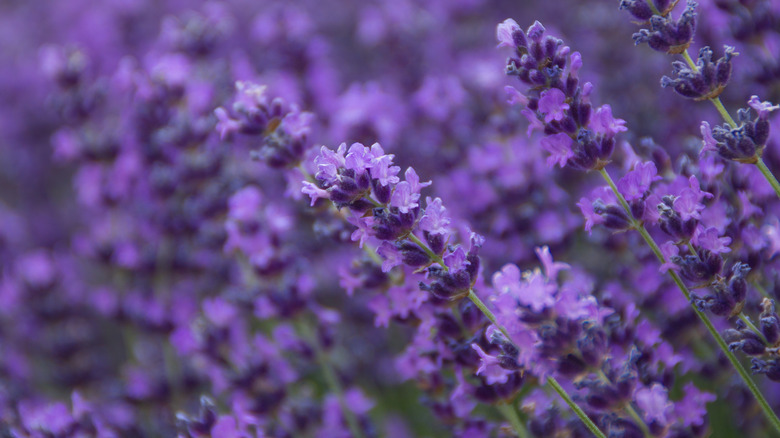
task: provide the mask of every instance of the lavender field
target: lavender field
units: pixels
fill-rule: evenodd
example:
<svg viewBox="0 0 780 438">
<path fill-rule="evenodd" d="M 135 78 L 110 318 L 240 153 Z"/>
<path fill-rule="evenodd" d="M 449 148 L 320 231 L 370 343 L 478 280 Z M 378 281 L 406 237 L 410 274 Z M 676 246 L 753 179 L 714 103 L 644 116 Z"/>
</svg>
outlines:
<svg viewBox="0 0 780 438">
<path fill-rule="evenodd" d="M 174 0 L 5 0 L 0 3 L 0 365 L 0 438 L 175 437 L 179 438 L 568 437 L 629 438 L 780 437 L 780 219 L 780 1 L 776 0 L 254 0 L 196 1 Z"/>
</svg>

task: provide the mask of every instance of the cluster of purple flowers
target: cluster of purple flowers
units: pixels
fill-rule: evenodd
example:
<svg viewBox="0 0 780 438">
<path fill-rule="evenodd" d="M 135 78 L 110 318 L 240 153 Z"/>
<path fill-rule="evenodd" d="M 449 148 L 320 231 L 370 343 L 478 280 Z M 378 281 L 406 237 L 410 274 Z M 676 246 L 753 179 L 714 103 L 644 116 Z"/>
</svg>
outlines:
<svg viewBox="0 0 780 438">
<path fill-rule="evenodd" d="M 484 0 L 294 1 L 40 2 L 0 3 L 0 79 L 0 322 L 0 437 L 179 437 L 184 438 L 449 436 L 468 437 L 639 437 L 767 436 L 780 431 L 780 321 L 775 300 L 780 298 L 780 182 L 779 110 L 780 7 L 772 0 L 561 2 L 489 2 Z M 508 16 L 539 17 L 526 30 Z M 500 52 L 510 52 L 502 72 Z"/>
</svg>

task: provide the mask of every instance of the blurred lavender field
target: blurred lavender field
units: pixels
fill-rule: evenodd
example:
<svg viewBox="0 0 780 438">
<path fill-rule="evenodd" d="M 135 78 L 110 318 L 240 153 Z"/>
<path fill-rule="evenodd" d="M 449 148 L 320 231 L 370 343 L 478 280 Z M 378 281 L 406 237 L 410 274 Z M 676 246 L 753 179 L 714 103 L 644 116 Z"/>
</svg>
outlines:
<svg viewBox="0 0 780 438">
<path fill-rule="evenodd" d="M 770 174 L 780 175 L 780 3 L 776 0 L 622 0 L 494 1 L 483 0 L 295 1 L 6 0 L 0 3 L 0 249 L 0 437 L 591 437 L 780 437 L 780 319 L 774 305 L 780 294 L 780 187 Z"/>
</svg>

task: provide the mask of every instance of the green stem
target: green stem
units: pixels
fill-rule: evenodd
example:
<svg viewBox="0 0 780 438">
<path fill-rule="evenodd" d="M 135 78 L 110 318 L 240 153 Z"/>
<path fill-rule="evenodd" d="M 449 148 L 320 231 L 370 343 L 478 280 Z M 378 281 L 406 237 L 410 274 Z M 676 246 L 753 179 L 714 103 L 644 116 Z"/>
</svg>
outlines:
<svg viewBox="0 0 780 438">
<path fill-rule="evenodd" d="M 434 261 L 443 267 L 445 271 L 448 271 L 448 267 L 445 264 L 441 256 L 435 253 L 421 240 L 417 236 L 412 233 L 409 233 L 408 237 L 412 242 L 416 244 Z"/>
<path fill-rule="evenodd" d="M 633 407 L 630 402 L 624 405 L 624 409 L 633 419 L 635 421 L 642 431 L 644 436 L 647 438 L 653 437 L 646 423 L 642 419 L 641 417 Z"/>
<path fill-rule="evenodd" d="M 693 245 L 689 240 L 687 243 L 687 246 L 692 255 L 696 257 L 697 259 L 701 261 L 701 259 L 698 254 L 698 253 L 693 246 Z"/>
<path fill-rule="evenodd" d="M 754 280 L 753 285 L 760 294 L 765 298 L 770 298 L 768 293 L 765 288 L 761 285 L 759 281 L 755 281 Z"/>
<path fill-rule="evenodd" d="M 465 324 L 462 315 L 457 309 L 453 309 L 452 313 L 460 329 L 464 339 L 468 339 L 472 336 Z"/>
<path fill-rule="evenodd" d="M 692 302 L 691 307 L 713 337 L 722 351 L 727 357 L 734 367 L 764 412 L 765 416 L 776 430 L 780 433 L 780 420 L 772 410 L 769 404 L 760 391 L 755 383 L 736 357 L 729 349 L 727 345 L 715 328 L 707 315 L 701 312 Z M 647 231 L 643 224 L 632 219 L 634 227 L 641 235 L 661 263 L 666 263 L 664 256 L 657 244 Z M 620 202 L 626 210 L 630 218 L 633 217 L 627 203 L 616 187 L 606 170 L 602 169 L 601 174 L 613 191 Z M 671 269 L 667 271 L 688 302 L 691 302 L 691 295 L 687 287 L 679 276 L 675 271 Z"/>
<path fill-rule="evenodd" d="M 547 376 L 547 382 L 569 406 L 592 433 L 599 438 L 606 438 L 605 436 L 585 413 L 570 397 L 568 394 L 552 376 Z M 475 294 L 473 290 L 470 290 L 467 297 L 477 306 L 493 325 L 497 327 L 506 338 L 510 342 L 517 347 L 511 339 L 507 331 L 497 320 L 495 316 L 480 298 Z"/>
<path fill-rule="evenodd" d="M 758 161 L 755 163 L 758 168 L 774 190 L 778 197 L 780 197 L 780 184 L 777 179 L 767 167 L 758 153 L 757 155 Z M 738 126 L 737 122 L 731 116 L 722 103 L 719 97 L 708 99 L 716 108 L 724 120 L 733 128 L 737 128 Z M 683 56 L 688 64 L 694 71 L 698 71 L 697 67 L 686 50 L 683 54 Z"/>
<path fill-rule="evenodd" d="M 521 421 L 514 407 L 510 404 L 500 403 L 496 405 L 498 410 L 500 411 L 511 425 L 515 432 L 519 438 L 530 438 L 530 435 Z"/>
<path fill-rule="evenodd" d="M 547 382 L 569 406 L 577 415 L 594 435 L 599 438 L 606 438 L 605 436 L 578 405 L 571 399 L 566 391 L 560 385 L 554 377 L 548 375 Z"/>
<path fill-rule="evenodd" d="M 716 108 L 722 117 L 732 128 L 736 128 L 738 125 L 725 108 L 721 101 L 719 97 L 716 97 L 708 99 Z M 682 53 L 682 55 L 689 66 L 694 72 L 699 72 L 698 67 L 690 56 L 687 49 Z"/>
<path fill-rule="evenodd" d="M 689 66 L 694 72 L 698 72 L 698 68 L 697 66 L 689 54 L 687 48 L 682 54 L 686 62 Z"/>
<path fill-rule="evenodd" d="M 757 168 L 758 168 L 765 178 L 773 188 L 778 197 L 780 197 L 780 183 L 768 168 L 761 157 L 759 157 L 756 163 Z"/>
<path fill-rule="evenodd" d="M 468 292 L 468 297 L 479 309 L 489 320 L 492 324 L 496 326 L 506 338 L 509 342 L 514 343 L 509 335 L 507 330 L 498 322 L 495 316 L 489 308 L 485 304 L 476 294 L 473 289 Z"/>
<path fill-rule="evenodd" d="M 547 381 L 572 409 L 589 429 L 599 438 L 607 438 L 598 428 L 576 404 L 556 381 L 553 377 L 548 377 Z M 496 326 L 506 338 L 510 342 L 514 345 L 508 332 L 497 320 L 495 316 L 492 312 L 471 288 L 468 293 L 468 297 L 489 320 L 492 324 Z M 433 252 L 428 245 L 411 232 L 407 238 L 421 248 L 432 260 L 440 265 L 445 271 L 449 270 L 441 256 Z M 322 361 L 325 365 L 326 378 L 328 376 L 328 367 L 326 362 Z M 343 401 L 343 397 L 341 395 L 338 400 Z M 353 425 L 350 421 L 350 429 Z M 348 417 L 346 411 L 344 416 Z M 335 379 L 333 383 L 338 383 Z M 342 404 L 342 409 L 346 406 Z M 333 370 L 330 370 L 331 375 Z M 354 436 L 358 436 L 353 433 Z"/>
<path fill-rule="evenodd" d="M 342 389 L 335 372 L 330 364 L 325 360 L 320 359 L 326 381 L 331 390 L 337 397 L 340 406 L 351 433 L 354 438 L 363 438 L 364 435 L 354 414 L 347 404 Z"/>
<path fill-rule="evenodd" d="M 650 0 L 646 0 L 646 2 L 654 15 L 661 15 L 661 13 L 657 8 L 654 3 Z"/>
<path fill-rule="evenodd" d="M 363 432 L 353 412 L 347 404 L 341 384 L 336 373 L 318 342 L 316 335 L 312 333 L 309 327 L 303 322 L 297 325 L 301 334 L 311 342 L 317 361 L 321 367 L 327 385 L 330 390 L 336 397 L 352 437 L 357 438 L 364 438 Z"/>
<path fill-rule="evenodd" d="M 653 436 L 647 425 L 631 404 L 630 401 L 623 406 L 623 408 L 633 419 L 641 429 L 643 433 L 644 437 L 649 438 Z M 597 375 L 607 384 L 612 384 L 612 382 L 604 372 L 598 369 Z"/>
<path fill-rule="evenodd" d="M 739 126 L 736 122 L 728 112 L 725 108 L 721 101 L 719 97 L 709 99 L 717 109 L 723 119 L 733 128 L 737 128 Z"/>
<path fill-rule="evenodd" d="M 363 248 L 364 253 L 378 266 L 382 266 L 382 260 L 375 250 L 368 245 L 364 245 Z"/>
</svg>

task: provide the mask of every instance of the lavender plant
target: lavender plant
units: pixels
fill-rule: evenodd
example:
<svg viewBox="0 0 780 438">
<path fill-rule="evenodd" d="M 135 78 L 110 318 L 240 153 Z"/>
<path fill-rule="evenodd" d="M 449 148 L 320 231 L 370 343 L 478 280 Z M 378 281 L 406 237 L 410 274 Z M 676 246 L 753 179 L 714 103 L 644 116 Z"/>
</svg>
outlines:
<svg viewBox="0 0 780 438">
<path fill-rule="evenodd" d="M 747 287 L 745 276 L 751 267 L 738 262 L 733 265 L 729 276 L 720 276 L 724 262 L 717 254 L 729 251 L 730 238 L 720 238 L 717 228 L 704 228 L 698 224 L 699 212 L 705 208 L 701 201 L 712 194 L 702 192 L 695 176 L 691 176 L 690 185 L 677 194 L 656 196 L 646 203 L 657 171 L 653 163 L 637 163 L 634 169 L 615 184 L 604 168 L 613 149 L 613 135 L 625 129 L 620 121 L 613 119 L 608 106 L 598 108 L 591 121 L 591 105 L 580 96 L 590 94 L 590 85 L 579 88 L 577 73 L 581 66 L 581 56 L 575 52 L 567 59 L 569 48 L 562 45 L 561 41 L 551 37 L 542 38 L 544 29 L 537 21 L 525 34 L 511 18 L 498 26 L 497 35 L 500 45 L 514 48 L 518 57 L 508 58 L 506 72 L 530 86 L 531 97 L 524 95 L 509 86 L 510 102 L 524 104 L 524 113 L 531 123 L 543 130 L 546 136 L 539 144 L 549 152 L 548 165 L 556 164 L 582 170 L 599 170 L 609 186 L 611 193 L 598 190 L 596 199 L 583 198 L 579 204 L 585 218 L 587 230 L 598 222 L 615 231 L 637 230 L 663 264 L 661 269 L 669 273 L 687 300 L 698 308 L 694 309 L 752 392 L 770 422 L 778 429 L 780 420 L 731 351 L 740 349 L 745 325 L 753 325 L 742 313 Z M 652 22 L 652 32 L 645 30 L 635 35 L 635 41 L 649 43 L 654 49 L 671 53 L 684 53 L 692 37 L 695 2 L 689 2 L 688 7 L 677 22 L 658 16 Z M 730 67 L 728 55 L 720 66 L 710 65 L 711 75 L 697 81 L 693 74 L 679 74 L 689 82 L 670 83 L 668 79 L 661 82 L 663 86 L 674 85 L 679 94 L 713 100 L 718 105 L 717 95 L 728 80 Z M 731 340 L 728 346 L 702 311 L 706 309 L 718 315 L 739 316 L 743 322 L 739 331 L 725 335 Z M 644 222 L 659 222 L 662 230 L 673 238 L 661 249 L 646 229 Z M 755 97 L 751 103 L 765 110 L 758 116 L 761 123 L 759 143 L 765 143 L 768 137 L 768 125 L 764 118 L 772 104 L 758 102 Z M 703 298 L 692 295 L 677 271 L 688 280 L 711 288 L 714 293 Z M 622 6 L 630 8 L 637 18 L 644 16 L 646 4 L 637 2 L 623 2 Z M 754 326 L 751 335 L 762 346 L 770 341 Z M 768 372 L 762 361 L 754 361 L 754 372 Z M 688 256 L 680 258 L 678 245 L 687 245 Z M 730 154 L 718 151 L 723 158 L 735 159 L 735 151 Z M 757 133 L 755 123 L 747 128 L 752 133 Z M 717 84 L 704 80 L 710 77 L 717 79 Z M 757 153 L 754 145 L 750 156 L 755 158 Z M 757 348 L 756 354 L 763 354 L 763 348 Z M 699 87 L 698 91 L 693 89 L 694 81 Z M 743 142 L 752 142 L 753 138 L 746 138 Z"/>
<path fill-rule="evenodd" d="M 779 201 L 769 169 L 780 169 L 776 114 L 780 9 L 771 1 L 661 2 L 487 2 L 483 0 L 281 1 L 40 2 L 0 3 L 0 188 L 0 435 L 12 437 L 452 437 L 649 437 L 770 436 L 780 403 L 774 388 L 778 373 Z M 575 53 L 537 23 L 525 32 L 506 16 L 536 17 L 576 46 Z M 669 74 L 669 58 L 631 48 L 631 33 L 637 42 L 679 58 Z M 502 73 L 494 42 L 514 52 Z M 711 100 L 725 120 L 714 124 L 710 107 L 691 100 Z M 606 185 L 593 181 L 591 170 L 607 177 Z"/>
<path fill-rule="evenodd" d="M 780 197 L 780 184 L 761 158 L 762 153 L 769 136 L 770 125 L 766 120 L 767 113 L 775 108 L 768 102 L 760 102 L 758 96 L 750 97 L 749 106 L 755 111 L 752 115 L 749 109 L 739 109 L 737 122 L 723 105 L 719 97 L 731 78 L 732 58 L 738 54 L 732 46 L 724 46 L 724 55 L 713 63 L 713 51 L 707 46 L 700 48 L 696 63 L 687 52 L 695 35 L 697 2 L 688 0 L 685 9 L 675 22 L 671 15 L 676 3 L 665 2 L 621 1 L 620 7 L 626 9 L 637 19 L 647 20 L 651 29 L 641 29 L 633 37 L 636 44 L 646 43 L 653 49 L 663 53 L 683 55 L 685 62 L 677 61 L 672 63 L 674 79 L 664 75 L 661 81 L 662 88 L 670 87 L 681 96 L 696 100 L 708 100 L 716 107 L 726 124 L 715 128 L 714 133 L 708 122 L 702 122 L 701 130 L 704 141 L 702 152 L 715 151 L 724 159 L 756 165 L 775 191 Z"/>
</svg>

